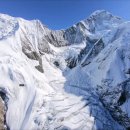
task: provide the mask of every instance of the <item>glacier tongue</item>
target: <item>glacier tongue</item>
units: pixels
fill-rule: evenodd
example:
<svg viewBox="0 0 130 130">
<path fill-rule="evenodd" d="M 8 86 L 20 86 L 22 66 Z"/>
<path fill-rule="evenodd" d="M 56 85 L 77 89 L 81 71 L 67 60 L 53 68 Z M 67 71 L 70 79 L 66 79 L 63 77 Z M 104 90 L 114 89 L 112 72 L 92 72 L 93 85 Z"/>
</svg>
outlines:
<svg viewBox="0 0 130 130">
<path fill-rule="evenodd" d="M 95 12 L 88 18 L 80 22 L 65 30 L 50 30 L 38 20 L 27 21 L 21 18 L 14 18 L 8 15 L 0 14 L 0 72 L 1 76 L 0 85 L 0 91 L 4 92 L 7 99 L 5 102 L 7 104 L 6 123 L 10 130 L 90 130 L 121 130 L 130 129 L 130 113 L 129 109 L 130 101 L 129 95 L 130 91 L 129 86 L 130 62 L 130 24 L 115 16 L 106 11 L 102 10 Z"/>
</svg>

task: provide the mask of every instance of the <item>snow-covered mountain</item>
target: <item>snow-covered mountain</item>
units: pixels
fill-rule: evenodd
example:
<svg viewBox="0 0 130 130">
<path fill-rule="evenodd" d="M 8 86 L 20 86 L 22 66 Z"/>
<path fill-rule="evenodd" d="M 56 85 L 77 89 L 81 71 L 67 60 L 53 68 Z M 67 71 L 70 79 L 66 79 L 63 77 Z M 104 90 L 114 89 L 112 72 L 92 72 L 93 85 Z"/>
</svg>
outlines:
<svg viewBox="0 0 130 130">
<path fill-rule="evenodd" d="M 4 122 L 7 128 L 11 130 L 121 130 L 130 129 L 130 76 L 130 23 L 103 10 L 99 10 L 90 15 L 87 19 L 83 20 L 69 28 L 65 30 L 50 30 L 38 20 L 27 21 L 21 18 L 15 18 L 4 14 L 0 14 L 0 76 L 1 74 L 0 83 L 0 95 L 4 101 L 5 108 L 5 120 Z"/>
</svg>

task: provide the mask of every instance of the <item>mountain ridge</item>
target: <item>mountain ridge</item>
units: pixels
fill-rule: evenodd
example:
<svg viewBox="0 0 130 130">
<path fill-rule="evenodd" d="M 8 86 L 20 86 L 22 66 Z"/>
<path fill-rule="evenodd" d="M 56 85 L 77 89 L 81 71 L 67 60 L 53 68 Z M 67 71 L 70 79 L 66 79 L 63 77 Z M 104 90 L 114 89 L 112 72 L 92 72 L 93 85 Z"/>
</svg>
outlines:
<svg viewBox="0 0 130 130">
<path fill-rule="evenodd" d="M 69 28 L 65 30 L 61 30 L 57 31 L 49 29 L 38 20 L 27 21 L 21 18 L 15 18 L 5 15 L 0 15 L 0 24 L 1 28 L 0 33 L 1 40 L 0 41 L 0 72 L 1 76 L 0 85 L 0 93 L 5 93 L 5 102 L 7 107 L 6 114 L 6 125 L 11 130 L 31 130 L 35 129 L 44 130 L 87 130 L 125 130 L 130 128 L 130 122 L 129 124 L 130 116 L 129 105 L 130 100 L 129 95 L 130 91 L 129 86 L 129 71 L 130 59 L 129 61 L 130 53 L 129 54 L 130 47 L 129 39 L 130 33 L 130 24 L 122 19 L 115 16 L 106 11 L 102 10 L 100 11 L 96 11 L 85 20 L 83 20 Z"/>
</svg>

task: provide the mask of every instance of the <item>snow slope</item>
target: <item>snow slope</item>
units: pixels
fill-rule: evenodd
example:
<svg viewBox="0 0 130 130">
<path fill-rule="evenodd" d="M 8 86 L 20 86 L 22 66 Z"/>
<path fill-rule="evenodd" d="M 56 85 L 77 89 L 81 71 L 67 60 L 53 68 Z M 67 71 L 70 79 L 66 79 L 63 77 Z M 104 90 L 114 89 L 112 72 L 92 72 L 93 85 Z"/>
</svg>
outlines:
<svg viewBox="0 0 130 130">
<path fill-rule="evenodd" d="M 27 21 L 21 18 L 14 18 L 4 14 L 0 14 L 0 72 L 1 76 L 0 85 L 0 91 L 5 92 L 7 100 L 5 101 L 7 105 L 6 122 L 7 127 L 11 130 L 88 130 L 121 130 L 130 129 L 130 110 L 129 112 L 130 98 L 129 78 L 130 70 L 130 50 L 130 22 L 127 22 L 118 17 L 114 16 L 108 12 L 103 10 L 93 12 L 87 19 L 83 20 L 69 28 L 65 30 L 58 30 L 54 31 L 49 29 L 38 20 Z"/>
</svg>

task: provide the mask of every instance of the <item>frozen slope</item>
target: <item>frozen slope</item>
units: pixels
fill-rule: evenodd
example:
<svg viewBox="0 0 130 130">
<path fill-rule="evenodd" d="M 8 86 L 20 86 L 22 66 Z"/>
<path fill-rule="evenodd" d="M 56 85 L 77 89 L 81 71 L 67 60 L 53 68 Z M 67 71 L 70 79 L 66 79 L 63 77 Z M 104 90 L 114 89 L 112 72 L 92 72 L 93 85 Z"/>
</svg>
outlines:
<svg viewBox="0 0 130 130">
<path fill-rule="evenodd" d="M 38 20 L 27 21 L 21 18 L 14 18 L 4 14 L 0 14 L 0 72 L 1 76 L 0 85 L 0 90 L 6 94 L 6 101 L 7 106 L 6 119 L 6 124 L 10 130 L 87 130 L 121 130 L 130 129 L 129 93 L 130 93 L 129 85 L 130 63 L 129 59 L 130 23 L 123 20 L 103 10 L 95 12 L 88 18 L 80 22 L 65 30 L 60 30 L 54 31 L 49 29 Z"/>
</svg>

